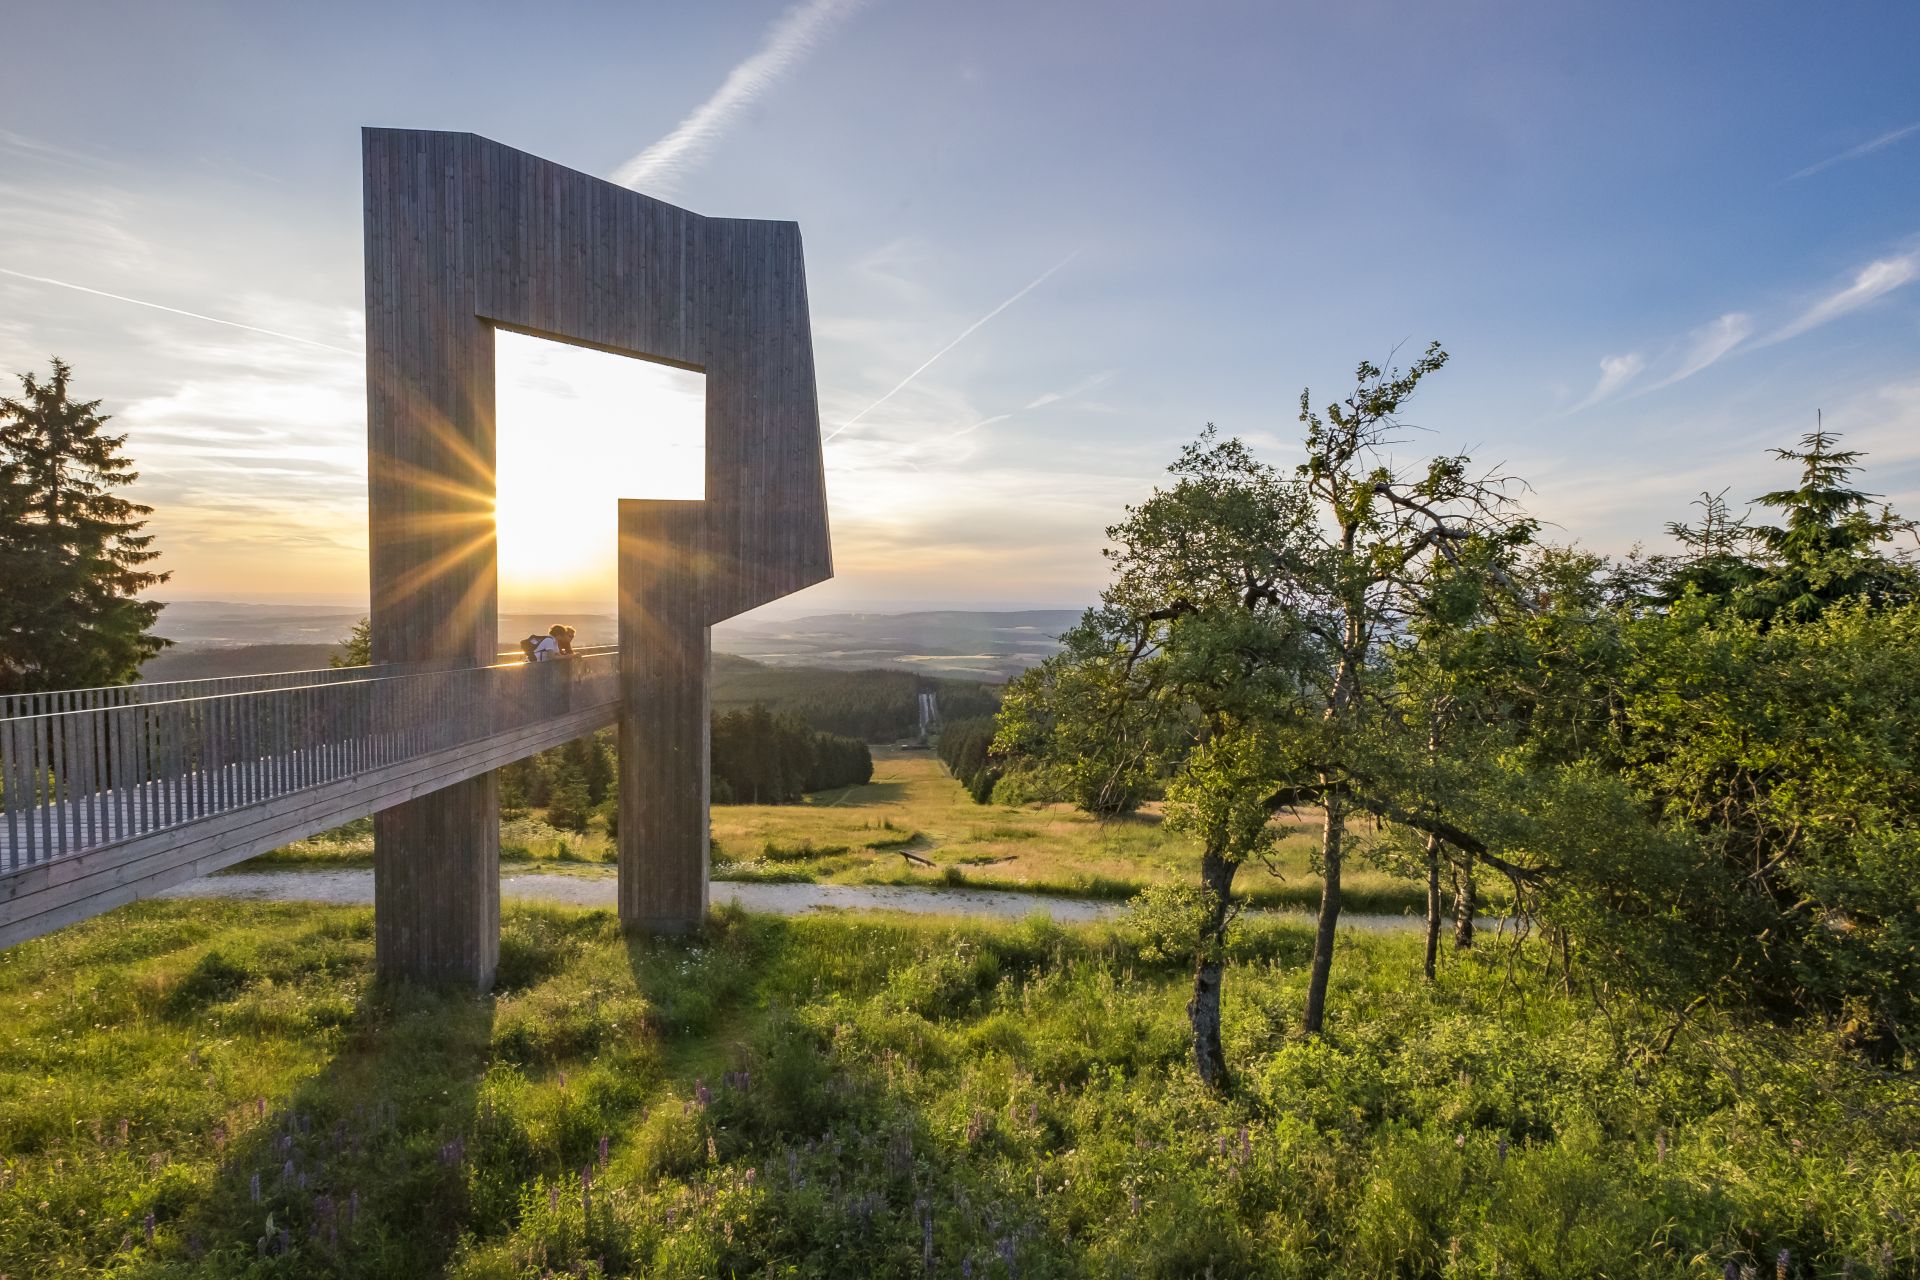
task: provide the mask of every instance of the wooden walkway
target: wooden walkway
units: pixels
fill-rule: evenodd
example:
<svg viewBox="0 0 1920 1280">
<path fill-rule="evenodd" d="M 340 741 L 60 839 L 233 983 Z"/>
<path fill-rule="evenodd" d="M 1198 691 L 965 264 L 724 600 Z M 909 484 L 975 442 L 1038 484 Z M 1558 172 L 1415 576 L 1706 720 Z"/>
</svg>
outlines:
<svg viewBox="0 0 1920 1280">
<path fill-rule="evenodd" d="M 614 722 L 618 708 L 618 652 L 602 648 L 562 661 L 471 667 L 425 664 L 357 668 L 68 692 L 0 700 L 0 944 L 10 945 L 359 817 L 463 781 Z"/>
</svg>

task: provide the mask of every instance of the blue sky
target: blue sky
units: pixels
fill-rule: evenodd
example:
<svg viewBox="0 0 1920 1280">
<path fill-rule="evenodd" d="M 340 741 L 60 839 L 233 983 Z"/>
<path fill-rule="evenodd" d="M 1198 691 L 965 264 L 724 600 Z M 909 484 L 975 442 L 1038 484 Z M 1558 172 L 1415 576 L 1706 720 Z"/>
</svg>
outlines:
<svg viewBox="0 0 1920 1280">
<path fill-rule="evenodd" d="M 898 0 L 652 5 L 93 5 L 10 5 L 11 68 L 0 84 L 0 268 L 271 330 L 266 334 L 0 274 L 0 370 L 19 372 L 62 354 L 129 433 L 178 598 L 365 597 L 358 127 L 365 124 L 472 130 L 592 173 L 626 176 L 702 214 L 798 219 L 806 238 L 840 578 L 794 601 L 805 608 L 1087 602 L 1102 584 L 1101 532 L 1207 421 L 1291 460 L 1300 387 L 1329 399 L 1358 359 L 1441 338 L 1455 358 L 1417 404 L 1418 448 L 1466 449 L 1532 482 L 1531 507 L 1562 536 L 1611 552 L 1649 541 L 1704 487 L 1744 499 L 1781 478 L 1763 451 L 1825 420 L 1871 454 L 1868 486 L 1920 511 L 1920 7 L 1904 4 L 929 4 Z M 583 472 L 616 445 L 579 436 Z M 646 454 L 654 440 L 623 423 L 619 443 Z M 540 599 L 541 583 L 509 582 L 509 601 Z"/>
</svg>

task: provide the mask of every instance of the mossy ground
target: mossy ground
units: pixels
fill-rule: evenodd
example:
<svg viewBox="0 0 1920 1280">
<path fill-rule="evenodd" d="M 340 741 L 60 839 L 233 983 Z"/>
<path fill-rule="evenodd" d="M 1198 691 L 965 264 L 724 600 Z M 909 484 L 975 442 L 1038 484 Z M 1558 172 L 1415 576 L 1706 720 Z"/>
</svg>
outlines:
<svg viewBox="0 0 1920 1280">
<path fill-rule="evenodd" d="M 1224 1008 L 1238 1091 L 1222 1100 L 1195 1085 L 1184 1038 L 1185 973 L 1144 954 L 1126 929 L 835 916 L 780 919 L 721 912 L 702 936 L 672 943 L 624 939 L 608 913 L 509 908 L 498 989 L 491 998 L 381 988 L 372 981 L 370 912 L 287 904 L 154 901 L 0 953 L 0 1271 L 12 1276 L 1052 1276 L 1718 1276 L 1729 1259 L 1771 1275 L 1782 1248 L 1793 1276 L 1911 1276 L 1920 1266 L 1920 1086 L 1913 1075 L 1863 1064 L 1826 1033 L 1702 1019 L 1659 1058 L 1640 1052 L 1658 1029 L 1540 981 L 1536 955 L 1488 946 L 1420 983 L 1416 938 L 1351 935 L 1341 945 L 1326 1036 L 1296 1034 L 1308 934 L 1280 925 L 1249 927 L 1238 941 Z"/>
<path fill-rule="evenodd" d="M 874 781 L 864 786 L 822 792 L 788 805 L 715 805 L 712 814 L 716 878 L 860 884 L 955 885 L 1110 899 L 1127 898 L 1150 884 L 1193 882 L 1199 857 L 1191 840 L 1165 829 L 1156 806 L 1130 817 L 1101 823 L 1067 805 L 985 806 L 975 804 L 930 751 L 876 748 Z M 1238 891 L 1253 906 L 1311 908 L 1320 900 L 1321 880 L 1310 864 L 1318 842 L 1318 812 L 1304 812 L 1289 819 L 1289 832 L 1267 864 L 1248 865 L 1239 874 Z M 502 861 L 548 869 L 611 866 L 614 848 L 597 819 L 586 834 L 560 831 L 534 814 L 502 822 Z M 1345 908 L 1369 912 L 1425 912 L 1425 884 L 1369 866 L 1361 856 L 1342 875 Z M 364 821 L 255 859 L 249 866 L 371 865 L 371 821 Z M 1483 906 L 1503 902 L 1499 883 L 1488 882 Z M 900 856 L 902 849 L 928 861 L 929 867 Z"/>
</svg>

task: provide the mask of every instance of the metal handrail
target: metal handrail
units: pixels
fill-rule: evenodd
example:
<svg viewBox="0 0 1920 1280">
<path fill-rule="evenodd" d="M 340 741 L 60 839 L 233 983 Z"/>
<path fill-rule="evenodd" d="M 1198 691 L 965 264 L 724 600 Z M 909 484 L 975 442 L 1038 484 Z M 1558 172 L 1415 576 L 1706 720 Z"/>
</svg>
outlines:
<svg viewBox="0 0 1920 1280">
<path fill-rule="evenodd" d="M 92 687 L 0 696 L 0 720 L 29 716 L 278 689 L 356 682 L 393 675 L 462 669 L 472 664 L 454 660 L 311 669 L 272 673 Z M 498 651 L 494 665 L 521 665 L 526 660 L 519 650 Z M 574 657 L 588 657 L 617 651 L 617 646 L 581 646 L 574 651 Z"/>
<path fill-rule="evenodd" d="M 0 720 L 0 875 L 220 815 L 610 704 L 617 698 L 618 650 L 603 647 L 566 661 L 396 671 L 386 667 L 357 668 L 359 679 L 46 712 Z"/>
</svg>

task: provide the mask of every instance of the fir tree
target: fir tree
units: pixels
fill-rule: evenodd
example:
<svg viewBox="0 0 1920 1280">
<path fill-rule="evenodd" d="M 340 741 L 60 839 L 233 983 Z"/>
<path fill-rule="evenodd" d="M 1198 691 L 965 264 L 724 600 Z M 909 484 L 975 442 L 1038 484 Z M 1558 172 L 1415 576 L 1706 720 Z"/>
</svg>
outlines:
<svg viewBox="0 0 1920 1280">
<path fill-rule="evenodd" d="M 1775 458 L 1800 464 L 1800 484 L 1761 495 L 1754 501 L 1782 513 L 1782 525 L 1754 527 L 1752 534 L 1764 558 L 1765 576 L 1758 588 L 1760 612 L 1766 617 L 1808 618 L 1839 601 L 1863 597 L 1875 603 L 1895 603 L 1915 598 L 1916 576 L 1907 556 L 1880 549 L 1915 526 L 1885 506 L 1875 507 L 1871 495 L 1852 486 L 1862 452 L 1837 448 L 1840 437 L 1821 428 L 1803 437 L 1799 449 L 1774 449 Z"/>
<path fill-rule="evenodd" d="M 70 367 L 56 357 L 49 380 L 21 374 L 21 397 L 0 399 L 0 574 L 0 692 L 23 692 L 124 683 L 135 678 L 142 663 L 169 643 L 149 632 L 162 606 L 134 597 L 171 576 L 144 568 L 160 554 L 151 548 L 152 536 L 141 532 L 152 509 L 116 494 L 139 476 L 122 452 L 126 436 L 106 434 L 98 401 L 76 402 L 69 397 Z"/>
</svg>

